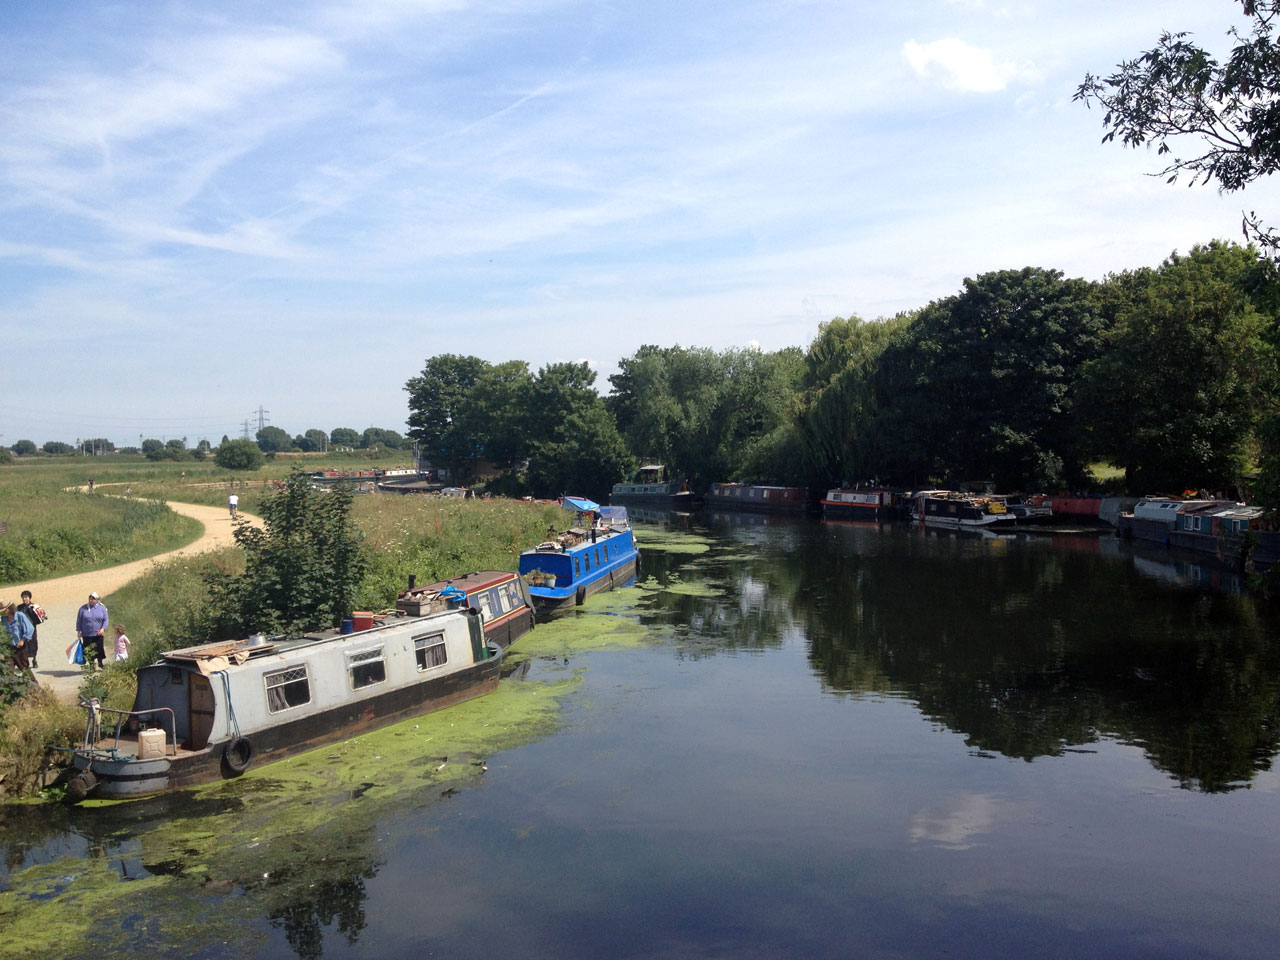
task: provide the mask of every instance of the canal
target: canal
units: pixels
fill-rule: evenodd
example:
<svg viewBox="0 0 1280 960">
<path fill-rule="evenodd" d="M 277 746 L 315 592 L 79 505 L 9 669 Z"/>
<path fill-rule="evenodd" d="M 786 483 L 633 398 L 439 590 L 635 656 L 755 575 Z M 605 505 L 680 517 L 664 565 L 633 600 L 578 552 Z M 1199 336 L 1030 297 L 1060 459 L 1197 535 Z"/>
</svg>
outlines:
<svg viewBox="0 0 1280 960">
<path fill-rule="evenodd" d="M 1280 779 L 1273 767 L 1280 737 L 1280 650 L 1276 613 L 1240 591 L 1234 577 L 1095 535 L 986 537 L 921 530 L 714 514 L 636 529 L 645 557 L 639 586 L 599 597 L 517 643 L 497 694 L 186 794 L 98 807 L 9 806 L 0 825 L 0 956 L 345 957 L 949 957 L 1253 958 L 1273 955 L 1280 940 Z"/>
</svg>

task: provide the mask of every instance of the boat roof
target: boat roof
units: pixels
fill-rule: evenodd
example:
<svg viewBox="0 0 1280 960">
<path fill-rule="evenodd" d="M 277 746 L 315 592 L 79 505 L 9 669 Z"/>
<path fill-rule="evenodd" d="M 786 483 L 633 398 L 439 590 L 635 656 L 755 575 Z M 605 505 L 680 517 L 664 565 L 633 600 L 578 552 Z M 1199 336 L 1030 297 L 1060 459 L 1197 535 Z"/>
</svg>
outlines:
<svg viewBox="0 0 1280 960">
<path fill-rule="evenodd" d="M 575 510 L 579 512 L 595 512 L 601 509 L 599 504 L 591 500 L 585 498 L 571 497 L 566 496 L 562 499 L 562 503 L 566 508 Z"/>
<path fill-rule="evenodd" d="M 337 628 L 313 631 L 301 636 L 272 636 L 254 635 L 248 638 L 208 643 L 161 652 L 159 663 L 172 665 L 187 664 L 206 674 L 244 663 L 257 657 L 283 653 L 301 647 L 308 647 L 319 641 L 358 640 L 414 622 L 422 622 L 460 612 L 455 610 L 447 610 L 421 616 L 410 616 L 393 611 L 375 615 L 374 626 L 366 630 L 344 633 Z"/>
<path fill-rule="evenodd" d="M 472 572 L 456 577 L 438 581 L 424 586 L 418 586 L 404 592 L 401 596 L 412 594 L 438 593 L 449 586 L 454 586 L 469 592 L 486 588 L 495 584 L 516 578 L 516 573 L 509 571 L 485 570 Z"/>
</svg>

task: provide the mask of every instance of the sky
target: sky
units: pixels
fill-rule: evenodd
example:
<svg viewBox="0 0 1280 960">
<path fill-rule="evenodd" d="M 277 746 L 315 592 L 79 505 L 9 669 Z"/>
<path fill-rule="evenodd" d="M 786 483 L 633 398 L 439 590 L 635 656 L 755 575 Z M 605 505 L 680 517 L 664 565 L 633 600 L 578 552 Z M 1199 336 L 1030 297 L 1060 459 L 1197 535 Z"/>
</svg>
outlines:
<svg viewBox="0 0 1280 960">
<path fill-rule="evenodd" d="M 296 435 L 310 428 L 406 428 L 406 381 L 441 352 L 543 364 L 586 359 L 598 373 L 597 387 L 642 345 L 805 347 L 831 317 L 883 318 L 957 292 L 966 276 L 1032 265 L 1094 280 L 1218 238 L 1239 240 L 1242 210 L 1280 221 L 1280 194 L 1266 181 L 1237 194 L 1164 183 L 1155 152 L 1102 144 L 1101 112 L 1071 101 L 1079 82 L 1151 47 L 1163 30 L 1186 30 L 1223 53 L 1240 5 L 1232 0 L 838 0 L 595 0 L 361 0 L 357 2 L 4 2 L 0 7 L 0 326 L 10 359 L 0 392 L 0 444 L 105 437 L 123 446 L 145 437 L 219 440 L 266 422 Z"/>
</svg>

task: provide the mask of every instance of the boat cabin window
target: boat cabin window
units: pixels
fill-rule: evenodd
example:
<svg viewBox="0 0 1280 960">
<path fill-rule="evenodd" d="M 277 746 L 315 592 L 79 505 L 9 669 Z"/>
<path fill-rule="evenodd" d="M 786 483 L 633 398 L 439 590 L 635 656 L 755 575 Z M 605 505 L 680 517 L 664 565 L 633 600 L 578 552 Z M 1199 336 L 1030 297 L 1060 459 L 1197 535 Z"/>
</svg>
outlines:
<svg viewBox="0 0 1280 960">
<path fill-rule="evenodd" d="M 383 657 L 383 649 L 379 647 L 374 649 L 348 655 L 348 666 L 352 689 L 358 689 L 385 681 L 386 677 L 385 661 Z"/>
<path fill-rule="evenodd" d="M 523 601 L 520 595 L 519 589 L 515 581 L 509 581 L 498 588 L 505 598 L 504 606 L 506 610 L 513 610 L 523 605 Z"/>
<path fill-rule="evenodd" d="M 596 565 L 599 566 L 600 562 L 600 551 L 598 547 L 594 550 L 595 556 Z"/>
<path fill-rule="evenodd" d="M 306 665 L 264 674 L 269 712 L 274 713 L 310 702 L 309 682 Z"/>
<path fill-rule="evenodd" d="M 415 652 L 419 671 L 444 665 L 447 661 L 447 655 L 443 633 L 414 638 Z"/>
<path fill-rule="evenodd" d="M 184 671 L 176 667 L 171 667 L 169 670 L 169 677 L 170 683 L 177 685 L 182 685 L 184 682 Z"/>
<path fill-rule="evenodd" d="M 475 605 L 479 610 L 484 621 L 492 619 L 494 612 L 491 594 L 491 591 L 486 591 L 475 595 Z"/>
<path fill-rule="evenodd" d="M 574 558 L 574 574 L 575 578 L 581 575 L 580 558 L 576 556 Z"/>
</svg>

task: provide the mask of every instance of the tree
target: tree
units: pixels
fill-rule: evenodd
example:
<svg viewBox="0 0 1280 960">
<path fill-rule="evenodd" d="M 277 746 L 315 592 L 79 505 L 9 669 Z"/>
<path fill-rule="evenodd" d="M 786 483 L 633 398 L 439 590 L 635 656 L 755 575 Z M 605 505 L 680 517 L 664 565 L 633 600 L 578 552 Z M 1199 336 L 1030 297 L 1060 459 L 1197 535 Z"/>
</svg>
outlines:
<svg viewBox="0 0 1280 960">
<path fill-rule="evenodd" d="M 12 453 L 19 456 L 24 456 L 33 455 L 39 451 L 33 441 L 24 439 L 14 442 L 10 448 Z"/>
<path fill-rule="evenodd" d="M 52 455 L 62 455 L 74 453 L 76 448 L 70 444 L 57 441 L 48 441 L 40 448 L 46 453 Z"/>
<path fill-rule="evenodd" d="M 214 462 L 225 469 L 251 471 L 258 470 L 264 464 L 264 457 L 262 451 L 253 441 L 246 439 L 226 440 L 218 447 Z"/>
<path fill-rule="evenodd" d="M 1106 79 L 1087 73 L 1073 99 L 1105 108 L 1103 143 L 1119 138 L 1124 145 L 1134 147 L 1155 143 L 1158 155 L 1173 157 L 1161 172 L 1171 183 L 1186 175 L 1192 184 L 1216 182 L 1223 191 L 1234 192 L 1280 168 L 1280 46 L 1273 35 L 1280 0 L 1240 0 L 1244 14 L 1252 20 L 1249 35 L 1243 37 L 1234 25 L 1226 32 L 1236 43 L 1227 59 L 1220 62 L 1185 33 L 1162 33 L 1155 47 L 1122 64 Z M 1280 237 L 1274 230 L 1262 227 L 1256 214 L 1250 211 L 1244 219 L 1244 234 L 1276 255 Z M 1173 158 L 1174 145 L 1188 139 L 1194 143 L 1190 154 Z"/>
<path fill-rule="evenodd" d="M 330 445 L 355 447 L 359 445 L 361 435 L 355 430 L 351 428 L 340 427 L 332 430 L 329 437 Z"/>
<path fill-rule="evenodd" d="M 390 449 L 400 449 L 403 445 L 404 439 L 400 434 L 393 430 L 374 427 L 369 427 L 361 434 L 360 446 L 364 449 L 372 449 L 378 447 Z"/>
<path fill-rule="evenodd" d="M 351 521 L 352 489 L 347 483 L 328 490 L 314 490 L 305 474 L 295 470 L 286 480 L 284 488 L 261 505 L 262 529 L 241 521 L 236 524 L 234 535 L 246 558 L 245 573 L 234 577 L 222 571 L 209 577 L 211 635 L 225 639 L 242 637 L 254 632 L 295 635 L 324 626 L 334 626 L 352 611 L 357 589 L 367 565 Z"/>
<path fill-rule="evenodd" d="M 885 349 L 879 363 L 876 435 L 894 438 L 879 474 L 916 484 L 934 478 L 956 481 L 993 479 L 1001 489 L 1053 488 L 1080 483 L 1084 478 L 1085 453 L 1073 414 L 1083 363 L 1098 354 L 1102 320 L 1085 281 L 1064 279 L 1060 271 L 1029 268 L 988 273 L 965 281 L 963 293 L 930 303 Z"/>
<path fill-rule="evenodd" d="M 804 355 L 794 348 L 769 354 L 755 349 L 731 349 L 720 353 L 704 348 L 662 348 L 644 345 L 634 357 L 620 361 L 620 373 L 609 378 L 614 389 L 608 402 L 632 450 L 665 463 L 669 477 L 686 478 L 700 486 L 712 481 L 744 477 L 749 464 L 763 466 L 776 458 L 759 445 L 779 450 L 777 432 L 793 421 Z"/>
<path fill-rule="evenodd" d="M 161 461 L 165 459 L 165 444 L 158 439 L 148 438 L 143 441 L 141 450 L 148 460 L 155 462 Z"/>
<path fill-rule="evenodd" d="M 164 458 L 173 461 L 180 461 L 189 459 L 189 455 L 186 449 L 184 440 L 179 438 L 173 438 L 166 442 L 164 448 Z"/>
<path fill-rule="evenodd" d="M 328 435 L 322 430 L 313 428 L 307 430 L 303 436 L 309 445 L 303 448 L 315 452 L 321 452 L 327 449 L 328 443 Z"/>
<path fill-rule="evenodd" d="M 595 403 L 572 411 L 557 425 L 553 435 L 535 442 L 531 451 L 528 475 L 535 496 L 552 497 L 564 494 L 606 499 L 614 483 L 622 479 L 635 465 L 610 413 L 598 396 Z"/>
<path fill-rule="evenodd" d="M 257 430 L 256 439 L 259 449 L 265 453 L 269 452 L 286 451 L 292 447 L 292 440 L 286 431 L 281 428 L 269 425 Z"/>
<path fill-rule="evenodd" d="M 1217 242 L 1193 248 L 1187 256 L 1172 255 L 1156 270 L 1146 269 L 1110 276 L 1097 294 L 1103 309 L 1114 318 L 1101 355 L 1086 366 L 1083 413 L 1096 451 L 1125 470 L 1126 485 L 1131 493 L 1179 492 L 1187 488 L 1221 489 L 1236 483 L 1247 468 L 1259 397 L 1259 369 L 1267 354 L 1263 338 L 1271 303 L 1255 249 Z"/>
<path fill-rule="evenodd" d="M 890 320 L 867 322 L 856 317 L 838 318 L 820 325 L 818 336 L 811 342 L 804 359 L 802 412 L 799 421 L 801 459 L 814 480 L 825 486 L 841 481 L 865 482 L 874 478 L 886 467 L 873 429 L 877 413 L 875 375 L 880 358 L 893 336 L 906 327 L 913 317 L 901 315 Z"/>
<path fill-rule="evenodd" d="M 437 466 L 447 467 L 453 475 L 464 482 L 473 476 L 482 445 L 466 415 L 473 389 L 481 375 L 490 367 L 487 362 L 477 357 L 443 354 L 428 358 L 421 374 L 408 380 L 405 387 L 409 394 L 408 435 L 418 442 L 424 457 Z"/>
</svg>

